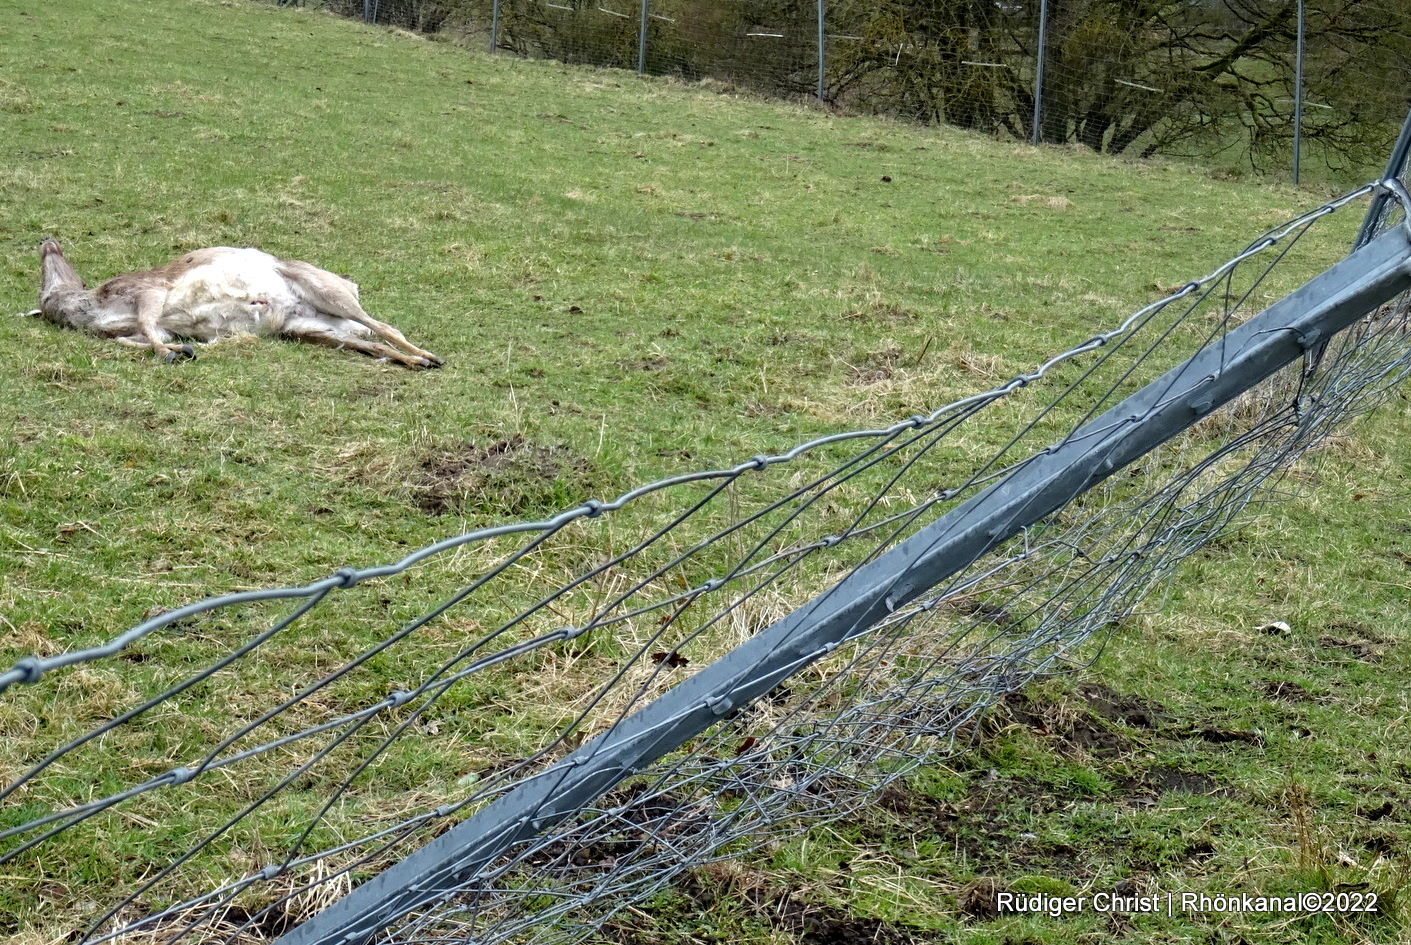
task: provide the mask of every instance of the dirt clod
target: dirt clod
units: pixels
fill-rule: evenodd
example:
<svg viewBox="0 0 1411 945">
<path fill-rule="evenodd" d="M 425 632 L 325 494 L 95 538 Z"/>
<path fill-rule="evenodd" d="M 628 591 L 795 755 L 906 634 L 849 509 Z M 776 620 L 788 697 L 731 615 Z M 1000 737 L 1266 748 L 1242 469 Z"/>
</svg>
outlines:
<svg viewBox="0 0 1411 945">
<path fill-rule="evenodd" d="M 957 896 L 957 907 L 962 914 L 980 919 L 989 919 L 999 915 L 998 896 L 1004 889 L 1003 885 L 994 877 L 979 877 L 961 889 Z"/>
<path fill-rule="evenodd" d="M 1277 680 L 1269 683 L 1263 687 L 1263 692 L 1271 698 L 1287 702 L 1306 702 L 1311 701 L 1313 697 L 1303 686 L 1296 682 L 1285 680 Z"/>
<path fill-rule="evenodd" d="M 1161 794 L 1180 792 L 1196 795 L 1220 795 L 1224 792 L 1215 780 L 1203 774 L 1166 766 L 1157 766 L 1148 770 L 1142 780 L 1143 784 Z"/>
<path fill-rule="evenodd" d="M 1052 737 L 1058 742 L 1058 747 L 1070 755 L 1114 756 L 1123 752 L 1129 747 L 1129 740 L 1120 732 L 1109 727 L 1102 721 L 1087 715 L 1073 712 L 1067 707 L 1036 702 L 1021 691 L 1008 694 L 1003 701 L 1001 711 L 1006 712 L 1011 720 L 1040 734 Z"/>
<path fill-rule="evenodd" d="M 754 890 L 747 898 L 762 917 L 766 918 L 772 926 L 788 933 L 801 945 L 908 945 L 914 940 L 905 930 L 876 918 L 853 916 L 841 910 L 806 902 L 787 894 L 767 898 Z"/>
</svg>

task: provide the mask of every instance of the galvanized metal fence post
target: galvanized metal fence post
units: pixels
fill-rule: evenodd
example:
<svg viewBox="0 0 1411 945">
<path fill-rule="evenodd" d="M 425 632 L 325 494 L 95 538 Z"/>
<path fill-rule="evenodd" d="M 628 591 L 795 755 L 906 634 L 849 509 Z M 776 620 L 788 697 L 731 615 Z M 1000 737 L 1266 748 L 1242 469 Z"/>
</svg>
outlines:
<svg viewBox="0 0 1411 945">
<path fill-rule="evenodd" d="M 492 55 L 497 54 L 499 45 L 500 7 L 500 0 L 492 0 L 492 14 L 490 36 L 490 52 Z"/>
<path fill-rule="evenodd" d="M 649 15 L 649 0 L 641 0 L 638 45 L 638 61 L 637 70 L 640 75 L 645 73 L 647 46 L 647 35 Z"/>
<path fill-rule="evenodd" d="M 1301 146 L 1303 113 L 1305 30 L 1305 9 L 1304 0 L 1299 0 L 1297 7 L 1296 51 L 1295 62 L 1294 115 L 1294 125 L 1292 167 L 1292 183 L 1297 185 L 1300 181 Z"/>
<path fill-rule="evenodd" d="M 1047 40 L 1048 0 L 1041 0 L 1040 7 L 1037 41 L 1037 54 L 1031 139 L 1031 143 L 1037 147 L 1041 140 L 1042 101 L 1045 78 L 1045 63 Z"/>
<path fill-rule="evenodd" d="M 817 40 L 818 62 L 817 89 L 817 100 L 821 103 L 825 102 L 826 48 L 825 19 L 825 0 L 817 0 Z"/>
</svg>

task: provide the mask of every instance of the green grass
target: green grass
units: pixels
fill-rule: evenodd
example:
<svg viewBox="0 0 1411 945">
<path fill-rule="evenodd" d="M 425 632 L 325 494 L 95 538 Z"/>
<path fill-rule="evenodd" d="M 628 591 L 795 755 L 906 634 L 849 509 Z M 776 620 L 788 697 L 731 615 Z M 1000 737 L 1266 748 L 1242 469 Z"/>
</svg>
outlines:
<svg viewBox="0 0 1411 945">
<path fill-rule="evenodd" d="M 11 156 L 0 170 L 0 309 L 33 308 L 39 240 L 56 235 L 90 283 L 204 245 L 255 245 L 353 276 L 369 309 L 448 361 L 442 372 L 412 373 L 339 352 L 271 341 L 224 342 L 177 366 L 30 319 L 2 319 L 0 430 L 0 663 L 104 642 L 150 612 L 230 590 L 307 582 L 347 565 L 374 565 L 468 528 L 535 516 L 664 476 L 783 450 L 808 437 L 912 415 L 1026 370 L 1229 257 L 1260 232 L 1328 194 L 1226 179 L 1195 165 L 1121 162 L 777 104 L 629 74 L 502 59 L 327 17 L 243 2 L 71 0 L 0 17 L 0 51 L 15 68 L 0 79 L 0 114 Z M 1115 635 L 1087 677 L 1050 682 L 1000 711 L 972 751 L 861 815 L 704 878 L 741 892 L 703 905 L 689 886 L 621 917 L 620 939 L 768 941 L 809 934 L 807 914 L 922 939 L 986 942 L 1147 941 L 1401 941 L 1407 928 L 1405 894 L 1379 918 L 1282 921 L 1200 915 L 1114 921 L 966 915 L 976 883 L 1107 892 L 1116 884 L 1214 893 L 1369 885 L 1390 902 L 1411 869 L 1407 661 L 1406 405 L 1399 399 L 1325 455 L 1304 497 L 1277 506 L 1187 564 L 1168 604 Z M 330 609 L 318 639 L 292 637 L 258 665 L 200 686 L 121 748 L 151 773 L 308 679 L 330 671 L 471 575 L 489 552 L 425 566 L 410 584 L 384 582 Z M 276 613 L 256 608 L 151 639 L 135 658 L 95 662 L 0 702 L 0 773 L 227 652 Z M 125 861 L 159 861 L 253 789 L 231 783 L 227 795 L 145 809 L 165 830 L 115 820 L 0 881 L 0 929 L 46 941 L 80 924 Z M 543 690 L 516 726 L 490 724 L 486 712 L 524 705 L 532 680 L 494 677 L 444 702 L 439 737 L 417 742 L 329 824 L 350 829 L 445 796 L 480 761 L 526 750 L 575 694 Z M 449 654 L 493 613 L 430 629 L 416 648 L 329 694 L 329 713 L 374 701 Z M 237 844 L 241 862 L 260 863 L 306 815 L 300 794 Z M 525 443 L 523 474 L 450 477 L 457 461 L 506 443 Z M 1303 272 L 1339 257 L 1357 221 L 1355 210 L 1310 236 Z M 1110 701 L 1153 706 L 1149 726 L 1102 715 L 1088 684 Z M 116 770 L 98 764 L 67 773 L 76 792 L 101 789 Z M 590 669 L 613 665 L 607 649 L 569 655 Z M 1288 637 L 1255 632 L 1273 619 L 1293 625 Z"/>
</svg>

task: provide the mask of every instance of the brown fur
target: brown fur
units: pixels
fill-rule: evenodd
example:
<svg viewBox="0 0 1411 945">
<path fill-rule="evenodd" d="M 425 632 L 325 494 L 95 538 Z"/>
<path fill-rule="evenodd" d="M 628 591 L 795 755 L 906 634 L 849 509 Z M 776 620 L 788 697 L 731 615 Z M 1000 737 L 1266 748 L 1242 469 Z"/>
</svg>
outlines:
<svg viewBox="0 0 1411 945">
<path fill-rule="evenodd" d="M 58 325 L 110 338 L 128 346 L 148 348 L 169 360 L 195 355 L 190 344 L 170 344 L 174 337 L 209 342 L 239 334 L 275 335 L 340 348 L 347 348 L 414 368 L 439 367 L 442 359 L 410 343 L 397 329 L 368 315 L 360 304 L 355 283 L 302 261 L 280 259 L 253 249 L 214 247 L 195 250 L 165 265 L 150 270 L 119 275 L 90 291 L 69 263 L 58 242 L 50 238 L 41 245 L 42 279 L 39 314 Z"/>
</svg>

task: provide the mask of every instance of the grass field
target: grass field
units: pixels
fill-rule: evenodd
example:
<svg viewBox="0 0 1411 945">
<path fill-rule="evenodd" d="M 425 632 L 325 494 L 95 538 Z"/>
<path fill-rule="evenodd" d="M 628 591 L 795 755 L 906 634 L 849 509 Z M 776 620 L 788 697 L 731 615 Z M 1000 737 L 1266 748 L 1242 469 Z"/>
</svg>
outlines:
<svg viewBox="0 0 1411 945">
<path fill-rule="evenodd" d="M 348 565 L 375 565 L 465 529 L 540 515 L 660 477 L 780 451 L 812 436 L 913 415 L 1026 370 L 1238 252 L 1252 237 L 1330 194 L 1241 181 L 1188 164 L 1121 162 L 789 106 L 635 75 L 503 59 L 322 16 L 232 0 L 72 0 L 0 13 L 0 89 L 0 120 L 11 155 L 0 169 L 0 312 L 34 307 L 39 240 L 55 235 L 90 283 L 204 245 L 253 245 L 353 276 L 368 309 L 447 361 L 443 371 L 413 373 L 341 352 L 266 340 L 223 342 L 176 366 L 32 319 L 0 318 L 0 390 L 0 663 L 97 644 L 161 609 L 226 591 L 308 582 Z M 1406 402 L 1398 398 L 1325 452 L 1303 495 L 1262 512 L 1186 564 L 1168 602 L 1116 634 L 1086 675 L 1035 685 L 1005 702 L 972 752 L 892 793 L 868 813 L 710 873 L 620 917 L 611 934 L 622 942 L 1402 942 L 1411 932 L 1411 685 Z M 0 703 L 0 782 L 24 769 L 55 731 L 81 731 L 168 676 L 221 651 L 222 641 L 194 634 L 154 643 L 141 660 L 105 661 Z M 82 925 L 122 864 L 162 854 L 147 832 L 110 823 L 93 850 L 60 845 L 33 864 L 0 866 L 0 932 L 49 943 Z M 991 915 L 985 897 L 994 889 L 1056 893 L 1377 891 L 1379 915 L 1299 918 L 1199 913 L 1118 918 Z M 340 636 L 290 642 L 242 690 L 185 710 L 199 720 L 264 699 L 375 639 L 424 600 L 415 589 L 384 618 L 347 622 Z M 447 468 L 510 442 L 553 460 L 550 475 L 448 482 Z M 365 804 L 397 806 L 399 794 L 458 774 L 455 744 L 435 748 Z M 1308 237 L 1308 272 L 1346 252 L 1357 212 Z"/>
</svg>

